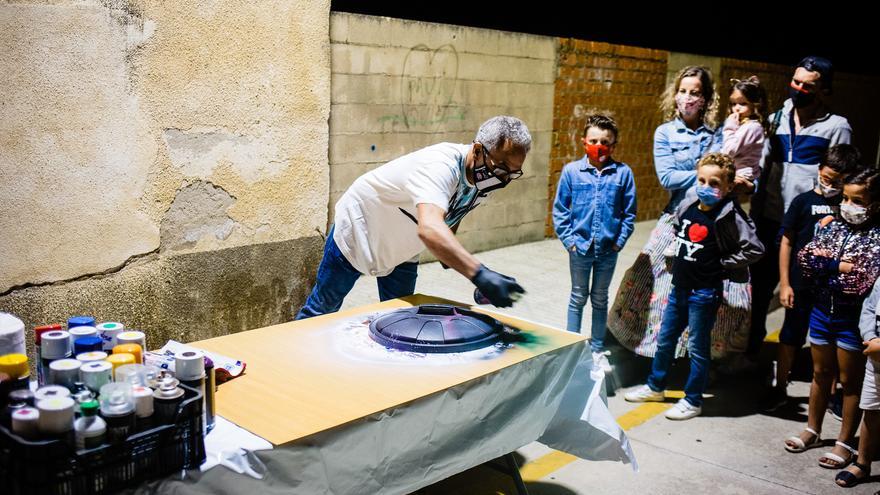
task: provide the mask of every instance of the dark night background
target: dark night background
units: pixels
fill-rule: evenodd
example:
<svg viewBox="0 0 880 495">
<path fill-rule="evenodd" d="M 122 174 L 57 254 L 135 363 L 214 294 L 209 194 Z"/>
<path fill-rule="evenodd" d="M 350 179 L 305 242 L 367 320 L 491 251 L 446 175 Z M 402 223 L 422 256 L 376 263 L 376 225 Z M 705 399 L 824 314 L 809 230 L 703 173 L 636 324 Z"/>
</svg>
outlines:
<svg viewBox="0 0 880 495">
<path fill-rule="evenodd" d="M 875 9 L 846 2 L 826 2 L 814 5 L 801 1 L 780 2 L 754 1 L 719 2 L 715 4 L 700 2 L 682 3 L 664 2 L 661 9 L 656 2 L 647 7 L 635 2 L 608 1 L 578 2 L 542 1 L 534 2 L 407 2 L 331 0 L 331 10 L 552 36 L 567 37 L 714 56 L 722 56 L 794 66 L 805 55 L 820 55 L 831 59 L 838 71 L 880 75 L 880 23 Z"/>
</svg>

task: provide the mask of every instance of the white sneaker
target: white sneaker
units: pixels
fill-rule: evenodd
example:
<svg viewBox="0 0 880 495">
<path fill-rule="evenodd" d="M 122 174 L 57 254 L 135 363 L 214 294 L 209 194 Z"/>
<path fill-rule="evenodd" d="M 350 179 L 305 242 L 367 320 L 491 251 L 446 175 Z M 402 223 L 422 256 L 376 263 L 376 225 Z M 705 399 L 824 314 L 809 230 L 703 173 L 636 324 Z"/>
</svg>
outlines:
<svg viewBox="0 0 880 495">
<path fill-rule="evenodd" d="M 600 370 L 606 373 L 612 373 L 612 368 L 608 359 L 609 350 L 604 352 L 592 353 L 593 367 L 594 370 Z"/>
<path fill-rule="evenodd" d="M 691 405 L 686 399 L 682 398 L 671 408 L 665 413 L 665 418 L 672 420 L 687 420 L 700 415 L 702 410 L 701 407 Z"/>
<path fill-rule="evenodd" d="M 646 384 L 640 386 L 633 390 L 624 394 L 625 400 L 629 402 L 662 402 L 665 398 L 664 392 L 655 392 Z"/>
</svg>

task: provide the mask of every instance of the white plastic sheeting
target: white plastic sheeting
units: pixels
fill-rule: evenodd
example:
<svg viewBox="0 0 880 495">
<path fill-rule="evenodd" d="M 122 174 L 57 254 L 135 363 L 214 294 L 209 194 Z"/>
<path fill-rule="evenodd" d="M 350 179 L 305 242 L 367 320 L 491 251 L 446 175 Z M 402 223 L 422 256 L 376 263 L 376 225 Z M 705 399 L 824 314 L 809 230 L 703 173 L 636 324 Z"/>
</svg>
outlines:
<svg viewBox="0 0 880 495">
<path fill-rule="evenodd" d="M 141 488 L 175 493 L 346 494 L 399 494 L 408 493 L 513 451 L 539 438 L 548 445 L 588 459 L 634 461 L 625 436 L 611 416 L 601 398 L 602 379 L 596 382 L 589 377 L 590 362 L 587 347 L 581 342 L 528 360 L 409 403 L 258 454 L 269 474 L 262 480 L 256 480 L 220 467 L 200 474 L 192 472 L 186 480 L 165 480 Z"/>
</svg>

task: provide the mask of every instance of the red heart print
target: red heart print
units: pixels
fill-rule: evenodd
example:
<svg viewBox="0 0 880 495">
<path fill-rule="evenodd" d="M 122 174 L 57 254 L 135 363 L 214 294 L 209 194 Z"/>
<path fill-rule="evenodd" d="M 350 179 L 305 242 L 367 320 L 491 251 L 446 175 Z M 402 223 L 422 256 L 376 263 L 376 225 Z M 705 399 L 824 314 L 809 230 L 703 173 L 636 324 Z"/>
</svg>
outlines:
<svg viewBox="0 0 880 495">
<path fill-rule="evenodd" d="M 708 227 L 698 224 L 694 224 L 690 226 L 688 232 L 688 236 L 692 242 L 699 242 L 704 239 L 705 239 L 708 234 Z"/>
</svg>

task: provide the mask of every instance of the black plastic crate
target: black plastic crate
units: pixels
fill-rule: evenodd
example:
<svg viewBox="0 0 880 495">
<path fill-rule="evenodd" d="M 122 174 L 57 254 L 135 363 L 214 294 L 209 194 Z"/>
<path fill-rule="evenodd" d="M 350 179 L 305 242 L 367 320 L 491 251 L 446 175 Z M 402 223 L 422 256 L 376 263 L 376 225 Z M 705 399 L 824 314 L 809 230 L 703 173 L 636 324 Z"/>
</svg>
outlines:
<svg viewBox="0 0 880 495">
<path fill-rule="evenodd" d="M 205 459 L 202 416 L 203 402 L 201 392 L 181 384 L 186 396 L 179 408 L 175 424 L 163 425 L 129 436 L 125 442 L 113 445 L 107 444 L 93 449 L 77 452 L 73 446 L 60 440 L 27 441 L 0 425 L 0 493 L 11 495 L 85 495 L 109 493 L 168 475 L 183 469 L 198 468 Z"/>
</svg>

